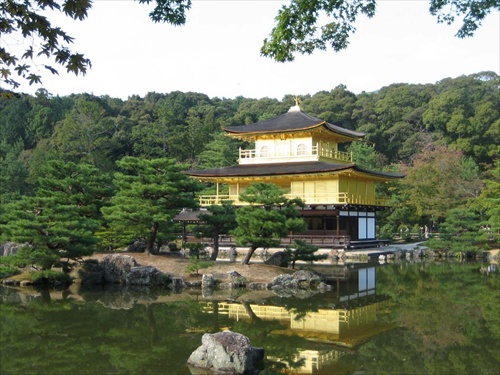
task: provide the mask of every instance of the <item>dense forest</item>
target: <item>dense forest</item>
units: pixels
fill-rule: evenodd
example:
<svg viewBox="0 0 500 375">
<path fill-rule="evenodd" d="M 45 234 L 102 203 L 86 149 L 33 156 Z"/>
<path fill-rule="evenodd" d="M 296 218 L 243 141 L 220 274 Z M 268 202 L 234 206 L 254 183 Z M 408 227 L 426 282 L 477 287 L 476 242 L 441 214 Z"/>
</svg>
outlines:
<svg viewBox="0 0 500 375">
<path fill-rule="evenodd" d="M 54 96 L 41 88 L 34 96 L 20 94 L 12 98 L 0 99 L 0 240 L 40 242 L 53 249 L 74 248 L 116 248 L 132 241 L 147 238 L 153 221 L 158 224 L 157 246 L 170 240 L 176 231 L 170 219 L 184 207 L 196 207 L 196 193 L 211 189 L 183 177 L 182 170 L 225 166 L 237 163 L 238 147 L 249 147 L 222 134 L 224 127 L 248 124 L 283 114 L 294 104 L 294 96 L 288 95 L 282 99 L 210 98 L 202 93 L 182 92 L 160 93 L 150 92 L 144 97 L 132 96 L 125 100 L 88 94 L 76 94 L 64 97 Z M 300 97 L 302 111 L 339 126 L 367 133 L 365 142 L 344 146 L 353 151 L 356 162 L 365 169 L 402 172 L 407 175 L 403 180 L 382 186 L 380 191 L 392 198 L 393 208 L 382 214 L 378 236 L 390 238 L 394 233 L 418 233 L 426 226 L 433 232 L 440 232 L 441 240 L 435 246 L 463 251 L 477 249 L 477 244 L 494 240 L 500 229 L 500 77 L 491 71 L 445 79 L 433 84 L 392 84 L 375 92 L 354 94 L 341 85 L 331 90 Z M 79 231 L 79 241 L 72 242 L 67 232 Z M 66 223 L 54 235 L 54 230 L 61 222 Z"/>
</svg>

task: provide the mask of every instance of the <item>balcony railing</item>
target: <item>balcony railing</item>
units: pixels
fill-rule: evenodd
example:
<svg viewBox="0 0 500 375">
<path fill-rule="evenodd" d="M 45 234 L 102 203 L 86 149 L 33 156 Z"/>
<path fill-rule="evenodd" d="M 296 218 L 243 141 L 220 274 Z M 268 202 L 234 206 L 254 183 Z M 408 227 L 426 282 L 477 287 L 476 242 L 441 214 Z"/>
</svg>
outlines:
<svg viewBox="0 0 500 375">
<path fill-rule="evenodd" d="M 344 162 L 352 162 L 352 152 L 343 152 L 334 150 L 316 145 L 311 148 L 302 150 L 301 151 L 293 150 L 286 152 L 278 151 L 280 152 L 259 152 L 254 149 L 248 150 L 239 149 L 239 164 L 250 164 L 273 163 L 301 161 L 317 161 L 321 158 L 329 159 Z"/>
<path fill-rule="evenodd" d="M 343 204 L 374 205 L 377 206 L 389 206 L 389 199 L 383 198 L 372 198 L 364 196 L 344 193 L 308 194 L 286 194 L 285 197 L 289 199 L 296 198 L 302 199 L 306 205 L 320 205 Z M 238 195 L 204 195 L 199 197 L 200 206 L 220 205 L 225 201 L 229 201 L 238 206 L 250 204 L 248 202 L 240 201 Z"/>
</svg>

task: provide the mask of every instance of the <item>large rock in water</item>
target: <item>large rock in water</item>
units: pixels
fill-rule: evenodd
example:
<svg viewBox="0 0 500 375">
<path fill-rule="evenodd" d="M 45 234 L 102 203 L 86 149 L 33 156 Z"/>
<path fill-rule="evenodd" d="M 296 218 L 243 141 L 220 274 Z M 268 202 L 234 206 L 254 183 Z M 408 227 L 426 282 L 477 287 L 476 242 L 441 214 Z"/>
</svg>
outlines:
<svg viewBox="0 0 500 375">
<path fill-rule="evenodd" d="M 229 331 L 225 331 L 212 334 L 204 334 L 202 338 L 202 345 L 193 352 L 187 361 L 188 365 L 223 374 L 251 374 L 257 372 L 256 365 L 263 359 L 264 353 L 264 349 L 252 347 L 249 339 L 243 335 Z"/>
<path fill-rule="evenodd" d="M 164 281 L 163 278 L 163 274 L 154 267 L 152 266 L 139 266 L 135 267 L 131 267 L 130 272 L 126 275 L 126 281 L 127 285 L 146 285 L 151 286 L 162 285 Z"/>
<path fill-rule="evenodd" d="M 104 257 L 101 262 L 103 269 L 104 274 L 103 277 L 104 281 L 110 283 L 117 283 L 126 284 L 127 280 L 127 274 L 131 272 L 132 267 L 137 267 L 138 265 L 136 261 L 133 257 L 127 255 L 115 254 L 109 254 Z"/>
<path fill-rule="evenodd" d="M 280 275 L 274 278 L 269 284 L 270 289 L 286 289 L 309 288 L 317 285 L 322 281 L 320 276 L 312 271 L 306 270 L 300 270 L 291 275 Z"/>
</svg>

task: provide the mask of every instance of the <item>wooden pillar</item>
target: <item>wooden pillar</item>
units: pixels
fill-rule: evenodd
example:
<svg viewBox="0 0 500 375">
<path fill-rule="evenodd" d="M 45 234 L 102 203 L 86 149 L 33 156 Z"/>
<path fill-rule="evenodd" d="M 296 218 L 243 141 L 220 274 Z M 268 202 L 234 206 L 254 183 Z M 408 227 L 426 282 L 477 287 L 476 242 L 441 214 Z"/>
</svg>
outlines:
<svg viewBox="0 0 500 375">
<path fill-rule="evenodd" d="M 182 238 L 182 245 L 185 245 L 183 244 L 187 241 L 186 232 L 186 223 L 187 222 L 183 221 Z"/>
</svg>

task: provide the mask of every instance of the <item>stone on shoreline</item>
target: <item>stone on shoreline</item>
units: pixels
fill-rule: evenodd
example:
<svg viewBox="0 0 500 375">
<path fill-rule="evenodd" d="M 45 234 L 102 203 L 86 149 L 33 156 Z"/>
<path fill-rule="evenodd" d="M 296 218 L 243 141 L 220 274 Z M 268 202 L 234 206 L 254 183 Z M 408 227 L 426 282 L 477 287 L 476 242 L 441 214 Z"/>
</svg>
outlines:
<svg viewBox="0 0 500 375">
<path fill-rule="evenodd" d="M 212 334 L 204 334 L 202 338 L 202 345 L 193 352 L 187 361 L 188 365 L 212 371 L 221 374 L 250 374 L 256 371 L 256 367 L 261 360 L 262 362 L 264 355 L 264 350 L 260 348 L 255 348 L 251 346 L 251 342 L 246 336 L 230 331 L 225 331 Z"/>
</svg>

